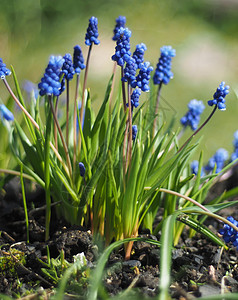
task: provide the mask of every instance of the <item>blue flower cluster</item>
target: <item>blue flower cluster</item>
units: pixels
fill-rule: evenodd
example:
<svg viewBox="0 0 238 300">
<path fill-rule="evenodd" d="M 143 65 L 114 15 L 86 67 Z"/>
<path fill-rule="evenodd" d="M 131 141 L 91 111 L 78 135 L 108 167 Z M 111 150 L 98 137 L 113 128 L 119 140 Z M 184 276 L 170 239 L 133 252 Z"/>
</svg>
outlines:
<svg viewBox="0 0 238 300">
<path fill-rule="evenodd" d="M 173 78 L 173 74 L 171 71 L 171 63 L 172 57 L 175 57 L 176 55 L 176 51 L 170 46 L 164 46 L 160 48 L 161 54 L 159 61 L 157 65 L 153 79 L 154 84 L 157 85 L 162 84 L 160 83 L 168 84 L 171 78 Z"/>
<path fill-rule="evenodd" d="M 219 86 L 213 96 L 213 100 L 209 100 L 208 103 L 209 106 L 217 105 L 218 109 L 224 111 L 222 110 L 226 110 L 225 99 L 226 96 L 229 92 L 229 86 L 225 86 L 225 82 L 223 80 Z"/>
<path fill-rule="evenodd" d="M 223 237 L 224 241 L 227 243 L 231 242 L 236 248 L 238 251 L 238 232 L 233 228 L 229 225 L 228 224 L 224 224 L 222 230 L 221 228 L 219 232 Z M 238 221 L 236 221 L 233 217 L 229 216 L 228 218 L 227 216 L 227 220 L 234 224 L 237 228 L 238 226 Z"/>
<path fill-rule="evenodd" d="M 205 107 L 202 101 L 199 101 L 195 99 L 194 99 L 189 102 L 188 107 L 189 111 L 186 114 L 186 115 L 181 118 L 180 121 L 183 126 L 190 126 L 192 130 L 196 130 L 198 126 L 200 120 L 200 116 L 203 111 L 205 108 Z"/>
<path fill-rule="evenodd" d="M 62 68 L 62 73 L 66 74 L 65 75 L 64 77 L 69 81 L 72 80 L 75 73 L 75 72 L 72 60 L 71 54 L 68 53 L 63 57 L 64 61 Z"/>
<path fill-rule="evenodd" d="M 51 56 L 47 68 L 45 69 L 45 73 L 43 77 L 42 76 L 41 81 L 38 85 L 39 90 L 40 88 L 40 94 L 41 96 L 45 95 L 49 95 L 53 94 L 55 96 L 59 96 L 60 94 L 61 84 L 60 79 L 61 69 L 64 62 L 64 59 L 60 56 Z"/>
<path fill-rule="evenodd" d="M 85 167 L 83 163 L 81 162 L 79 162 L 79 164 L 80 176 L 83 177 L 85 176 Z"/>
<path fill-rule="evenodd" d="M 0 117 L 3 122 L 3 118 L 4 119 L 8 121 L 12 121 L 14 120 L 14 116 L 11 111 L 9 111 L 7 107 L 5 105 L 1 104 L 0 107 Z"/>
<path fill-rule="evenodd" d="M 130 43 L 131 31 L 127 28 L 125 28 L 121 27 L 118 31 L 116 35 L 117 37 L 117 44 L 115 49 L 115 53 L 112 57 L 112 60 L 118 62 L 116 63 L 120 66 L 124 66 L 125 61 L 126 62 L 129 62 L 131 54 L 130 49 Z"/>
<path fill-rule="evenodd" d="M 1 79 L 5 79 L 5 76 L 7 76 L 11 74 L 11 71 L 10 70 L 6 68 L 6 64 L 4 64 L 2 58 L 0 58 L 0 77 Z"/>
<path fill-rule="evenodd" d="M 132 88 L 135 88 L 137 85 L 136 76 L 137 64 L 135 63 L 135 59 L 131 57 L 129 57 L 129 59 L 124 69 L 124 75 L 121 80 L 125 82 L 128 82 Z"/>
<path fill-rule="evenodd" d="M 142 91 L 147 92 L 150 90 L 149 84 L 150 74 L 153 70 L 153 67 L 149 65 L 151 64 L 148 62 L 144 62 L 141 66 L 139 73 L 136 78 L 137 81 L 137 85 Z"/>
<path fill-rule="evenodd" d="M 91 46 L 93 42 L 96 46 L 97 45 L 101 42 L 98 39 L 99 34 L 98 31 L 98 19 L 96 17 L 92 16 L 89 20 L 89 26 L 88 26 L 85 38 L 85 43 L 87 46 Z"/>
<path fill-rule="evenodd" d="M 79 45 L 77 45 L 74 47 L 73 62 L 73 66 L 75 70 L 75 73 L 80 74 L 81 70 L 85 69 L 86 65 L 85 67 L 84 60 L 81 48 Z"/>
<path fill-rule="evenodd" d="M 231 156 L 231 161 L 233 161 L 238 158 L 238 129 L 234 134 L 234 138 L 233 143 L 234 147 L 234 151 Z"/>
<path fill-rule="evenodd" d="M 222 148 L 218 149 L 212 158 L 211 157 L 208 163 L 205 167 L 205 170 L 209 172 L 213 171 L 213 170 L 216 164 L 216 173 L 218 173 L 223 169 L 225 162 L 228 158 L 229 156 L 227 150 L 226 150 Z"/>
<path fill-rule="evenodd" d="M 114 35 L 112 39 L 112 40 L 117 41 L 118 37 L 118 32 L 121 27 L 124 28 L 126 23 L 126 17 L 124 16 L 120 16 L 116 19 L 116 23 L 113 33 L 114 31 Z"/>
<path fill-rule="evenodd" d="M 192 174 L 193 174 L 197 175 L 198 173 L 199 165 L 199 161 L 195 160 L 191 163 L 190 167 L 191 167 Z M 201 172 L 201 176 L 202 178 L 205 174 L 204 169 L 202 166 Z"/>
<path fill-rule="evenodd" d="M 133 125 L 132 128 L 132 139 L 133 141 L 136 139 L 138 128 L 137 130 L 137 125 Z"/>
<path fill-rule="evenodd" d="M 142 63 L 144 62 L 144 53 L 147 49 L 146 45 L 143 43 L 136 45 L 136 50 L 134 52 L 132 56 L 134 58 L 137 65 L 137 69 L 142 67 Z"/>
<path fill-rule="evenodd" d="M 134 106 L 136 109 L 139 105 L 139 98 L 141 94 L 141 89 L 139 88 L 135 88 L 137 89 L 134 89 L 131 95 L 131 106 L 132 110 Z"/>
</svg>

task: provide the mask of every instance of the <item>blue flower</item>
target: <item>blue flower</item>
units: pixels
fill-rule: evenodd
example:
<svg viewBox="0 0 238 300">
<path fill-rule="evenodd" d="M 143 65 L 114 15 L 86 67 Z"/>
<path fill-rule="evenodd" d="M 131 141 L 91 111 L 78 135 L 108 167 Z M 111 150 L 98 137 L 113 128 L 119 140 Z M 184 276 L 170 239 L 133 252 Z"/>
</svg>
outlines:
<svg viewBox="0 0 238 300">
<path fill-rule="evenodd" d="M 209 172 L 213 171 L 213 170 L 216 164 L 216 173 L 218 173 L 223 169 L 225 162 L 228 158 L 229 156 L 227 150 L 221 148 L 219 149 L 218 149 L 213 157 L 211 158 L 210 159 L 208 163 L 205 167 L 205 170 Z"/>
<path fill-rule="evenodd" d="M 2 58 L 0 58 L 0 77 L 1 79 L 5 79 L 5 76 L 7 76 L 11 74 L 11 71 L 10 70 L 6 68 L 6 64 L 4 64 Z"/>
<path fill-rule="evenodd" d="M 124 66 L 125 61 L 126 62 L 129 62 L 131 54 L 130 49 L 130 43 L 131 31 L 127 28 L 125 28 L 121 27 L 118 31 L 116 35 L 117 37 L 117 44 L 115 49 L 115 53 L 112 57 L 112 60 L 118 62 L 116 63 L 120 66 Z"/>
<path fill-rule="evenodd" d="M 225 99 L 226 96 L 229 92 L 229 86 L 225 86 L 225 82 L 223 80 L 219 86 L 213 96 L 213 100 L 209 100 L 208 103 L 209 106 L 217 105 L 218 109 L 224 111 L 222 110 L 226 110 Z"/>
<path fill-rule="evenodd" d="M 190 126 L 192 130 L 196 130 L 198 126 L 200 120 L 200 116 L 203 111 L 205 108 L 205 107 L 202 101 L 199 101 L 195 99 L 194 99 L 190 101 L 188 105 L 189 110 L 186 114 L 185 116 L 180 119 L 181 124 L 185 126 Z"/>
<path fill-rule="evenodd" d="M 138 128 L 137 130 L 137 125 L 133 125 L 132 128 L 132 139 L 133 141 L 136 139 Z"/>
<path fill-rule="evenodd" d="M 199 161 L 195 160 L 193 162 L 192 160 L 191 166 L 190 164 L 192 174 L 193 174 L 197 175 L 199 167 Z M 201 172 L 201 176 L 202 178 L 205 174 L 204 169 L 202 166 Z"/>
<path fill-rule="evenodd" d="M 59 96 L 60 94 L 61 84 L 60 79 L 61 69 L 64 62 L 64 59 L 60 56 L 51 56 L 47 68 L 45 69 L 45 73 L 43 77 L 42 76 L 41 81 L 38 85 L 39 90 L 40 88 L 40 94 L 41 96 L 46 95 L 50 95 Z"/>
<path fill-rule="evenodd" d="M 74 48 L 73 60 L 73 64 L 75 71 L 75 73 L 80 74 L 81 70 L 85 69 L 86 65 L 85 67 L 84 60 L 81 48 L 79 45 L 76 45 Z"/>
<path fill-rule="evenodd" d="M 133 54 L 132 57 L 134 58 L 137 65 L 137 68 L 141 68 L 142 66 L 143 61 L 144 63 L 144 53 L 147 49 L 146 45 L 143 43 L 136 45 L 136 49 Z"/>
<path fill-rule="evenodd" d="M 4 118 L 5 120 L 9 121 L 13 121 L 14 120 L 14 116 L 11 111 L 9 111 L 7 107 L 5 105 L 1 104 L 0 107 L 0 115 L 2 122 Z"/>
<path fill-rule="evenodd" d="M 170 79 L 174 78 L 173 77 L 173 73 L 171 71 L 171 63 L 172 57 L 175 57 L 176 55 L 176 51 L 170 46 L 164 46 L 160 48 L 161 54 L 159 61 L 157 65 L 153 79 L 154 84 L 157 85 L 162 83 L 167 84 L 169 83 Z"/>
<path fill-rule="evenodd" d="M 124 69 L 124 76 L 120 79 L 125 82 L 129 81 L 128 82 L 132 88 L 135 88 L 137 86 L 136 75 L 137 66 L 134 58 L 130 57 Z"/>
<path fill-rule="evenodd" d="M 85 167 L 83 163 L 81 162 L 79 162 L 79 164 L 80 176 L 83 177 L 85 176 Z"/>
<path fill-rule="evenodd" d="M 152 73 L 153 67 L 149 65 L 151 64 L 148 62 L 144 62 L 141 66 L 141 68 L 137 77 L 136 76 L 137 81 L 137 85 L 142 91 L 147 92 L 150 90 L 149 83 L 150 75 L 151 71 Z"/>
<path fill-rule="evenodd" d="M 224 241 L 227 243 L 231 242 L 236 248 L 238 251 L 238 232 L 233 228 L 229 225 L 225 223 L 222 229 L 221 228 L 219 232 L 223 237 Z M 235 225 L 237 228 L 238 226 L 238 222 L 232 217 L 230 216 L 226 219 Z"/>
<path fill-rule="evenodd" d="M 234 147 L 234 151 L 231 156 L 231 161 L 233 161 L 238 158 L 238 129 L 234 134 L 234 138 L 233 143 Z"/>
<path fill-rule="evenodd" d="M 69 81 L 73 79 L 73 76 L 75 73 L 72 60 L 71 54 L 67 53 L 64 57 L 63 56 L 64 62 L 62 66 L 62 73 L 66 74 L 65 75 L 64 77 Z"/>
<path fill-rule="evenodd" d="M 91 46 L 93 42 L 96 46 L 97 45 L 101 42 L 98 39 L 99 34 L 98 31 L 98 19 L 94 16 L 89 19 L 89 25 L 87 29 L 87 31 L 85 37 L 85 43 L 87 46 Z"/>
<path fill-rule="evenodd" d="M 116 23 L 113 33 L 114 31 L 114 35 L 112 39 L 112 40 L 117 41 L 118 37 L 118 32 L 121 27 L 123 27 L 124 29 L 126 21 L 126 17 L 124 16 L 120 16 L 116 19 Z"/>
<path fill-rule="evenodd" d="M 131 107 L 133 111 L 133 107 L 137 108 L 139 105 L 139 98 L 141 94 L 141 89 L 139 88 L 135 88 L 137 89 L 134 89 L 131 95 Z"/>
</svg>

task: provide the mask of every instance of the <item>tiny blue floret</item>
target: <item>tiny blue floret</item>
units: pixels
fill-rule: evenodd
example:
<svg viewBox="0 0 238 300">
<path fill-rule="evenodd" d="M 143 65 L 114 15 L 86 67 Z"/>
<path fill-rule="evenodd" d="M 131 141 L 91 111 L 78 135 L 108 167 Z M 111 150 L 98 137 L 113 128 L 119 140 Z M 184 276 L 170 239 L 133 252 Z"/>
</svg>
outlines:
<svg viewBox="0 0 238 300">
<path fill-rule="evenodd" d="M 176 51 L 170 46 L 164 46 L 160 48 L 161 54 L 159 61 L 157 65 L 153 79 L 154 84 L 157 85 L 162 84 L 160 83 L 167 84 L 168 84 L 171 78 L 172 79 L 173 78 L 173 74 L 171 71 L 171 63 L 172 57 L 175 57 L 176 55 Z"/>
<path fill-rule="evenodd" d="M 229 156 L 227 150 L 221 148 L 219 149 L 218 149 L 212 158 L 211 157 L 208 163 L 205 167 L 205 170 L 209 172 L 213 171 L 213 170 L 216 164 L 216 173 L 219 173 L 223 168 L 225 163 Z"/>
<path fill-rule="evenodd" d="M 236 248 L 238 251 L 238 232 L 233 228 L 229 225 L 225 223 L 222 229 L 221 228 L 219 232 L 223 237 L 223 238 L 226 243 L 230 243 L 231 242 Z M 228 218 L 227 216 L 227 220 L 234 224 L 237 228 L 238 227 L 238 223 L 233 217 L 229 216 Z"/>
<path fill-rule="evenodd" d="M 141 68 L 144 61 L 144 53 L 147 49 L 146 45 L 143 43 L 136 45 L 136 50 L 134 52 L 132 56 L 134 58 L 137 65 L 137 68 Z"/>
<path fill-rule="evenodd" d="M 83 177 L 85 176 L 85 167 L 83 163 L 81 162 L 79 162 L 79 164 L 80 176 Z"/>
<path fill-rule="evenodd" d="M 61 84 L 60 79 L 61 69 L 64 62 L 64 59 L 60 56 L 51 56 L 47 68 L 45 69 L 45 73 L 43 77 L 42 76 L 41 81 L 38 85 L 39 90 L 40 88 L 40 94 L 41 96 L 46 95 L 50 95 L 59 96 L 60 94 Z"/>
<path fill-rule="evenodd" d="M 73 64 L 75 71 L 75 73 L 80 74 L 81 70 L 85 69 L 86 65 L 85 67 L 84 60 L 81 48 L 79 45 L 76 45 L 74 48 L 73 60 Z"/>
<path fill-rule="evenodd" d="M 1 104 L 0 107 L 0 116 L 2 121 L 4 119 L 8 121 L 12 121 L 14 120 L 14 116 L 10 110 L 8 110 L 8 109 L 5 105 Z"/>
<path fill-rule="evenodd" d="M 181 124 L 186 127 L 186 126 L 190 126 L 192 130 L 196 130 L 198 126 L 200 120 L 200 116 L 203 111 L 205 108 L 205 107 L 202 101 L 199 101 L 195 99 L 194 99 L 190 101 L 188 105 L 189 110 L 186 114 L 185 116 L 180 119 Z"/>
<path fill-rule="evenodd" d="M 120 79 L 124 82 L 128 82 L 132 88 L 135 88 L 137 86 L 136 75 L 137 66 L 135 62 L 135 59 L 131 57 L 129 57 L 129 59 L 124 69 L 124 76 Z"/>
<path fill-rule="evenodd" d="M 193 174 L 197 175 L 198 173 L 199 165 L 199 161 L 195 160 L 193 162 L 192 160 L 191 166 L 190 164 L 192 174 Z M 204 169 L 202 166 L 201 172 L 201 176 L 202 178 L 205 174 Z"/>
<path fill-rule="evenodd" d="M 149 62 L 144 62 L 141 66 L 139 73 L 136 78 L 137 82 L 137 86 L 144 92 L 148 92 L 150 89 L 149 85 L 150 73 L 152 72 L 153 68 L 150 64 Z"/>
<path fill-rule="evenodd" d="M 99 34 L 98 31 L 98 19 L 95 17 L 93 16 L 89 19 L 89 23 L 85 37 L 85 43 L 87 46 L 91 46 L 94 42 L 95 45 L 97 45 L 101 42 L 98 39 Z"/>
<path fill-rule="evenodd" d="M 0 58 L 0 77 L 1 79 L 5 79 L 5 76 L 11 75 L 11 71 L 7 68 L 6 69 L 6 64 L 4 64 L 2 58 Z"/>
<path fill-rule="evenodd" d="M 130 43 L 131 31 L 127 28 L 121 27 L 118 31 L 116 35 L 117 37 L 117 44 L 115 49 L 115 53 L 112 57 L 112 60 L 117 62 L 118 65 L 123 67 L 126 62 L 129 62 L 131 54 L 130 49 Z"/>
<path fill-rule="evenodd" d="M 234 138 L 233 143 L 234 147 L 234 151 L 231 156 L 231 161 L 233 161 L 238 158 L 238 129 L 234 134 Z"/>
<path fill-rule="evenodd" d="M 118 37 L 118 32 L 121 27 L 123 27 L 124 29 L 126 21 L 126 17 L 124 16 L 120 16 L 116 19 L 116 23 L 113 33 L 114 31 L 114 35 L 112 39 L 112 40 L 117 41 Z"/>
<path fill-rule="evenodd" d="M 62 68 L 62 73 L 64 73 L 66 80 L 70 81 L 71 80 L 72 80 L 75 73 L 75 72 L 72 60 L 71 54 L 68 53 L 63 57 L 64 61 Z"/>
<path fill-rule="evenodd" d="M 229 86 L 225 86 L 225 82 L 223 80 L 219 86 L 213 96 L 213 100 L 209 100 L 208 103 L 209 106 L 217 105 L 218 109 L 222 111 L 226 110 L 225 99 L 226 96 L 229 92 Z"/>
<path fill-rule="evenodd" d="M 139 98 L 141 94 L 141 89 L 139 88 L 135 88 L 137 89 L 134 89 L 131 95 L 131 105 L 132 111 L 135 106 L 136 109 L 139 105 Z"/>
<path fill-rule="evenodd" d="M 137 130 L 137 125 L 133 125 L 132 128 L 132 140 L 135 141 L 137 134 L 138 128 Z"/>
</svg>

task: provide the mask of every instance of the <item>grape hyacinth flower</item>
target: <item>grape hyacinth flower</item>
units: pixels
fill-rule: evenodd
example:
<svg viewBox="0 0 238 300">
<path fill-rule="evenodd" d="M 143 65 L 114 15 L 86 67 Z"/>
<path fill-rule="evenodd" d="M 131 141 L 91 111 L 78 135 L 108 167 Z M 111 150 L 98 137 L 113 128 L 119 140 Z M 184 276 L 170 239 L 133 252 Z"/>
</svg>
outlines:
<svg viewBox="0 0 238 300">
<path fill-rule="evenodd" d="M 75 70 L 75 73 L 80 74 L 81 70 L 85 69 L 86 65 L 85 67 L 84 60 L 81 48 L 79 45 L 77 45 L 74 47 L 73 62 L 73 66 Z"/>
<path fill-rule="evenodd" d="M 227 150 L 221 148 L 219 149 L 218 149 L 213 157 L 211 158 L 210 159 L 208 163 L 205 167 L 205 170 L 209 172 L 213 171 L 213 170 L 216 164 L 216 173 L 219 173 L 222 169 L 224 166 L 225 162 L 228 158 L 229 156 Z"/>
<path fill-rule="evenodd" d="M 135 88 L 137 89 L 134 89 L 131 95 L 131 108 L 133 111 L 134 106 L 136 109 L 139 105 L 139 98 L 141 94 L 141 89 L 139 88 Z"/>
<path fill-rule="evenodd" d="M 222 111 L 225 110 L 226 110 L 225 99 L 226 96 L 229 92 L 229 86 L 225 86 L 225 82 L 223 80 L 217 89 L 213 96 L 213 100 L 209 100 L 208 103 L 209 106 L 217 105 L 218 109 Z"/>
<path fill-rule="evenodd" d="M 118 30 L 117 35 L 117 44 L 115 49 L 115 53 L 112 57 L 112 60 L 118 62 L 116 63 L 120 66 L 124 66 L 125 61 L 126 62 L 129 62 L 131 54 L 130 49 L 130 42 L 131 32 L 128 28 L 124 28 L 122 27 Z"/>
<path fill-rule="evenodd" d="M 205 107 L 202 101 L 199 101 L 195 99 L 194 99 L 190 101 L 188 105 L 189 110 L 186 114 L 185 116 L 180 119 L 181 124 L 186 127 L 186 126 L 190 126 L 192 130 L 196 130 L 198 126 L 200 120 L 200 116 L 203 111 L 205 108 Z"/>
<path fill-rule="evenodd" d="M 96 45 L 100 44 L 100 41 L 98 39 L 99 34 L 98 31 L 98 19 L 96 17 L 92 16 L 89 20 L 89 25 L 87 29 L 87 31 L 85 37 L 85 43 L 87 46 L 91 46 L 94 43 Z"/>
<path fill-rule="evenodd" d="M 137 85 L 142 91 L 147 92 L 150 90 L 149 83 L 150 75 L 151 71 L 152 73 L 153 67 L 149 65 L 151 64 L 148 62 L 144 62 L 142 65 L 138 75 L 136 78 L 137 80 Z"/>
<path fill-rule="evenodd" d="M 69 81 L 72 80 L 75 73 L 72 60 L 71 54 L 68 53 L 63 57 L 64 61 L 64 62 L 62 66 L 62 73 L 64 73 L 64 77 Z"/>
<path fill-rule="evenodd" d="M 176 55 L 176 51 L 170 46 L 164 46 L 160 48 L 161 54 L 159 61 L 157 65 L 153 79 L 154 84 L 157 85 L 162 84 L 160 83 L 168 84 L 171 78 L 172 79 L 173 78 L 173 74 L 171 71 L 171 63 L 172 57 L 175 57 Z"/>
<path fill-rule="evenodd" d="M 236 248 L 238 251 L 238 232 L 233 228 L 229 225 L 228 224 L 224 224 L 222 230 L 221 228 L 219 232 L 223 237 L 224 241 L 227 243 L 231 242 Z M 228 222 L 229 221 L 237 227 L 238 227 L 238 222 L 232 217 L 231 216 L 227 217 Z"/>
<path fill-rule="evenodd" d="M 80 176 L 83 177 L 85 176 L 85 167 L 83 163 L 81 162 L 79 162 L 79 164 Z"/>
<path fill-rule="evenodd" d="M 41 96 L 46 95 L 50 95 L 59 96 L 60 94 L 61 84 L 60 79 L 61 69 L 64 62 L 64 59 L 60 56 L 51 56 L 49 60 L 49 63 L 46 69 L 45 68 L 45 73 L 43 77 L 42 76 L 41 81 L 38 85 L 39 90 L 40 88 L 40 94 Z"/>
<path fill-rule="evenodd" d="M 0 115 L 2 122 L 4 118 L 5 120 L 9 121 L 13 121 L 14 120 L 14 116 L 10 110 L 8 110 L 8 109 L 5 105 L 1 104 L 0 107 Z"/>
<path fill-rule="evenodd" d="M 144 53 L 147 49 L 146 45 L 143 43 L 136 45 L 136 49 L 133 54 L 132 57 L 134 58 L 137 65 L 137 69 L 142 67 L 142 65 L 144 61 Z"/>
<path fill-rule="evenodd" d="M 137 86 L 136 75 L 137 66 L 134 58 L 130 57 L 124 69 L 124 76 L 120 79 L 124 82 L 128 82 L 132 88 L 135 88 Z"/>
<path fill-rule="evenodd" d="M 11 75 L 11 71 L 7 68 L 6 69 L 6 64 L 4 63 L 3 62 L 2 58 L 0 58 L 0 77 L 1 79 L 5 79 L 5 76 L 7 76 Z"/>
<path fill-rule="evenodd" d="M 137 125 L 133 125 L 132 128 L 132 140 L 135 141 L 137 134 L 138 128 L 137 130 Z"/>
<path fill-rule="evenodd" d="M 233 143 L 234 147 L 234 151 L 231 156 L 231 161 L 233 161 L 238 158 L 238 129 L 234 134 L 234 138 Z"/>
<path fill-rule="evenodd" d="M 193 162 L 192 160 L 191 166 L 190 164 L 192 174 L 193 174 L 197 175 L 198 173 L 199 165 L 199 161 L 195 160 Z M 202 178 L 205 174 L 204 169 L 202 166 L 201 172 L 201 176 Z"/>
<path fill-rule="evenodd" d="M 114 35 L 112 39 L 113 41 L 117 41 L 118 39 L 118 32 L 121 27 L 124 28 L 125 28 L 126 18 L 125 16 L 120 16 L 116 19 L 116 23 L 113 33 L 114 31 Z"/>
</svg>

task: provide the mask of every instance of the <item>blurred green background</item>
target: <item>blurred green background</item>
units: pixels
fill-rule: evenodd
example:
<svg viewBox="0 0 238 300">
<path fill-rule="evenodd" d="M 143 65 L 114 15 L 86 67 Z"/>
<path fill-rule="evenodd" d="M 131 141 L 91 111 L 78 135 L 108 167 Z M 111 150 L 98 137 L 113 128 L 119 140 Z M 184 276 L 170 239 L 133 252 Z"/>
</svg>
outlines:
<svg viewBox="0 0 238 300">
<path fill-rule="evenodd" d="M 112 39 L 112 34 L 115 24 L 115 19 L 120 15 L 126 16 L 127 20 L 126 26 L 132 31 L 131 46 L 133 52 L 137 43 L 144 42 L 147 46 L 145 57 L 155 68 L 160 54 L 160 47 L 164 45 L 171 45 L 176 49 L 177 55 L 173 60 L 172 69 L 174 73 L 174 79 L 162 89 L 161 109 L 165 110 L 168 119 L 176 113 L 177 118 L 176 127 L 180 126 L 179 120 L 187 112 L 187 103 L 193 98 L 207 102 L 211 97 L 222 80 L 231 86 L 231 91 L 227 98 L 227 108 L 225 112 L 217 111 L 214 117 L 202 132 L 203 138 L 200 149 L 204 149 L 206 161 L 220 147 L 226 148 L 231 153 L 233 149 L 232 143 L 234 131 L 238 130 L 238 103 L 237 99 L 238 87 L 238 0 L 122 0 L 118 1 L 92 0 L 1 0 L 0 9 L 0 56 L 8 66 L 13 65 L 20 81 L 29 80 L 38 83 L 43 74 L 50 54 L 61 55 L 73 51 L 73 47 L 77 44 L 81 45 L 86 58 L 87 48 L 84 43 L 85 34 L 88 24 L 88 19 L 92 16 L 97 16 L 98 22 L 100 45 L 94 47 L 90 66 L 88 86 L 90 85 L 95 107 L 100 103 L 113 67 L 111 59 L 115 45 Z M 7 94 L 1 82 L 0 89 L 0 96 L 3 102 L 7 99 Z M 201 120 L 206 118 L 212 110 L 207 105 Z M 186 134 L 191 134 L 190 128 Z M 12 77 L 8 80 L 12 84 Z"/>
</svg>

